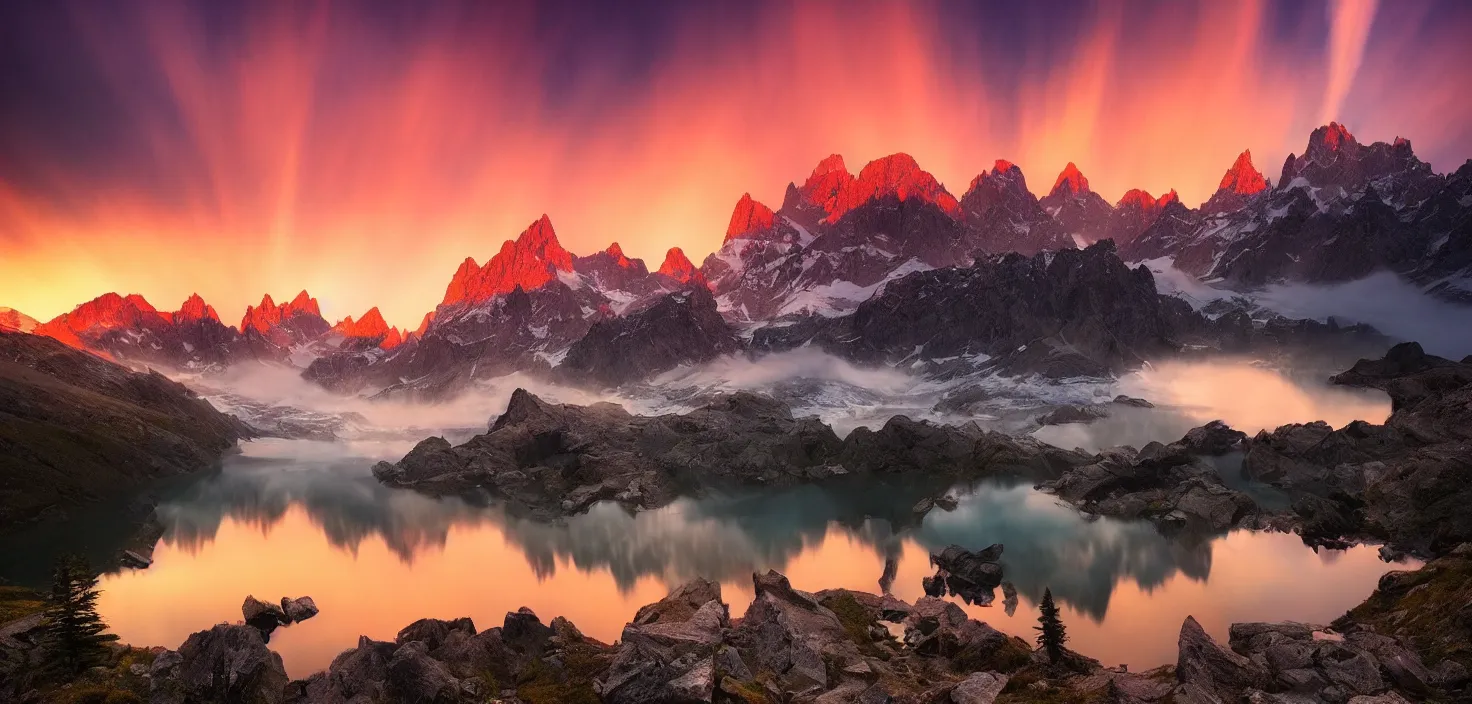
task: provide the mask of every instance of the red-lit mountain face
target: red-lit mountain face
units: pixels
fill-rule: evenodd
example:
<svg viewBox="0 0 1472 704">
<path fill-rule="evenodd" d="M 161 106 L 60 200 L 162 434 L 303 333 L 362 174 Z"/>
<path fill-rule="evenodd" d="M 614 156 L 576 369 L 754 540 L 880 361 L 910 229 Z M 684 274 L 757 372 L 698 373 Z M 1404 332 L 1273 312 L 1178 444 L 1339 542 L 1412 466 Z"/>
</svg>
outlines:
<svg viewBox="0 0 1472 704">
<path fill-rule="evenodd" d="M 515 239 L 504 242 L 498 253 L 483 266 L 477 266 L 473 258 L 467 258 L 452 278 L 441 305 L 473 305 L 510 292 L 519 286 L 525 291 L 538 288 L 557 278 L 560 273 L 571 273 L 573 269 L 573 257 L 558 241 L 549 218 L 545 214 Z"/>
<path fill-rule="evenodd" d="M 1339 282 L 1383 267 L 1404 273 L 1447 297 L 1464 296 L 1472 255 L 1468 232 L 1472 197 L 1472 164 L 1448 176 L 1437 175 L 1415 157 L 1407 140 L 1361 146 L 1343 126 L 1332 124 L 1315 130 L 1302 157 L 1289 157 L 1277 187 L 1262 176 L 1245 150 L 1224 173 L 1218 191 L 1199 209 L 1188 208 L 1172 191 L 1160 197 L 1132 189 L 1112 207 L 1096 193 L 1075 163 L 1066 165 L 1043 200 L 1032 197 L 1020 168 L 1002 159 L 974 179 L 958 201 L 906 154 L 871 161 L 854 177 L 837 154 L 821 161 L 801 186 L 791 183 L 781 208 L 775 211 L 744 193 L 734 206 L 721 248 L 697 267 L 676 247 L 654 272 L 615 244 L 587 256 L 574 256 L 562 247 L 548 217 L 540 218 L 481 266 L 469 258 L 452 276 L 443 301 L 410 335 L 387 325 L 374 309 L 331 330 L 306 292 L 280 307 L 268 296 L 245 312 L 239 344 L 205 301 L 193 296 L 174 313 L 160 313 L 139 297 L 105 296 L 38 328 L 90 350 L 198 362 L 201 347 L 245 350 L 212 358 L 252 357 L 314 363 L 307 376 L 337 389 L 440 395 L 479 378 L 558 366 L 572 347 L 600 322 L 640 315 L 638 329 L 651 319 L 695 319 L 655 315 L 656 306 L 701 286 L 711 289 L 718 312 L 729 321 L 750 327 L 846 316 L 894 282 L 930 269 L 970 265 L 977 255 L 1058 251 L 1098 239 L 1112 239 L 1126 262 L 1169 257 L 1185 271 L 1251 285 L 1273 279 Z"/>
<path fill-rule="evenodd" d="M 1224 175 L 1216 192 L 1201 208 L 1201 212 L 1205 214 L 1225 213 L 1242 208 L 1256 196 L 1269 189 L 1270 184 L 1256 168 L 1253 164 L 1250 151 L 1244 151 Z"/>
<path fill-rule="evenodd" d="M 80 305 L 72 311 L 35 328 L 34 333 L 50 336 L 76 348 L 89 350 L 110 357 L 180 367 L 230 363 L 249 356 L 234 329 L 222 324 L 214 310 L 197 295 L 192 295 L 175 313 L 160 312 L 141 296 L 109 293 Z"/>
<path fill-rule="evenodd" d="M 1059 227 L 1079 244 L 1086 244 L 1105 238 L 1110 215 L 1114 209 L 1101 197 L 1090 189 L 1088 180 L 1073 163 L 1069 162 L 1058 176 L 1052 189 L 1039 203 L 1045 212 L 1058 223 Z"/>
<path fill-rule="evenodd" d="M 344 340 L 343 344 L 354 348 L 375 347 L 386 350 L 395 348 L 403 343 L 403 333 L 398 328 L 389 326 L 383 318 L 378 308 L 373 307 L 356 320 L 351 316 L 346 317 L 332 328 L 332 332 L 342 336 Z"/>
<path fill-rule="evenodd" d="M 303 290 L 287 304 L 277 306 L 269 294 L 264 295 L 259 306 L 248 306 L 240 326 L 241 333 L 249 337 L 255 337 L 281 347 L 288 347 L 304 344 L 319 338 L 329 330 L 330 326 L 321 315 L 317 300 Z"/>
<path fill-rule="evenodd" d="M 1398 271 L 1448 298 L 1472 298 L 1459 283 L 1472 261 L 1472 236 L 1468 236 L 1472 162 L 1446 177 L 1432 173 L 1429 165 L 1416 158 L 1407 139 L 1361 145 L 1344 126 L 1332 123 L 1313 131 L 1303 155 L 1287 157 L 1279 184 L 1246 194 L 1259 185 L 1245 153 L 1223 177 L 1223 188 L 1199 211 L 1189 211 L 1159 223 L 1122 253 L 1132 259 L 1171 257 L 1177 267 L 1194 275 L 1222 279 L 1232 284 L 1254 286 L 1277 280 L 1320 282 L 1356 279 L 1378 270 Z"/>
<path fill-rule="evenodd" d="M 33 318 L 13 309 L 5 307 L 0 307 L 0 331 L 28 333 L 33 332 L 40 323 Z"/>
</svg>

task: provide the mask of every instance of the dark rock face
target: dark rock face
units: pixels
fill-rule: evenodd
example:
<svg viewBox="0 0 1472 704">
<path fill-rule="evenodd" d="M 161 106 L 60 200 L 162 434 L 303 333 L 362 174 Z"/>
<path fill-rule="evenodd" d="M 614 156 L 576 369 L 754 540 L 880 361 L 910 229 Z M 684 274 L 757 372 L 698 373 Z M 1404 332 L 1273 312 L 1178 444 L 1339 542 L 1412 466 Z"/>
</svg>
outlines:
<svg viewBox="0 0 1472 704">
<path fill-rule="evenodd" d="M 570 381 L 611 386 L 647 378 L 685 363 L 705 362 L 741 350 L 741 342 L 736 332 L 717 311 L 716 301 L 705 286 L 695 286 L 685 291 L 664 296 L 646 309 L 621 317 L 595 323 L 584 336 L 572 345 L 557 372 L 560 377 Z"/>
<path fill-rule="evenodd" d="M 1150 519 L 1163 526 L 1188 527 L 1206 531 L 1220 531 L 1243 525 L 1254 525 L 1266 517 L 1260 507 L 1246 494 L 1227 488 L 1213 465 L 1201 459 L 1202 455 L 1223 454 L 1244 436 L 1217 421 L 1190 431 L 1179 441 L 1166 446 L 1154 441 L 1138 451 L 1128 447 L 1107 449 L 1096 455 L 1091 463 L 1068 470 L 1061 478 L 1040 485 L 1087 512 L 1118 517 Z"/>
<path fill-rule="evenodd" d="M 1217 644 L 1204 630 L 1194 618 L 1188 616 L 1182 627 L 1179 640 L 1179 655 L 1176 671 L 1177 678 L 1187 693 L 1199 697 L 1207 697 L 1204 701 L 1236 701 L 1235 693 L 1250 689 L 1262 690 L 1268 686 L 1269 677 L 1258 664 L 1247 658 Z"/>
<path fill-rule="evenodd" d="M 288 679 L 280 656 L 268 649 L 260 632 L 252 626 L 222 624 L 190 636 L 177 651 L 167 651 L 155 658 L 150 671 L 151 690 L 148 701 L 171 704 L 209 701 L 256 702 L 263 704 L 276 704 L 284 701 Z"/>
<path fill-rule="evenodd" d="M 273 603 L 263 602 L 252 596 L 246 596 L 242 608 L 242 614 L 246 624 L 258 629 L 262 634 L 263 638 L 268 640 L 270 635 L 278 626 L 285 625 L 291 622 L 282 607 Z"/>
<path fill-rule="evenodd" d="M 318 614 L 319 610 L 313 599 L 309 595 L 293 599 L 286 597 L 282 597 L 281 606 L 286 618 L 293 623 L 302 621 Z"/>
<path fill-rule="evenodd" d="M 995 589 L 1003 583 L 1003 569 L 998 563 L 1004 547 L 1000 544 L 995 544 L 974 553 L 956 545 L 951 545 L 940 553 L 931 553 L 930 562 L 937 570 L 934 576 L 927 579 L 925 584 L 927 595 L 938 597 L 950 594 L 960 597 L 968 603 L 987 605 L 993 601 Z"/>
<path fill-rule="evenodd" d="M 1059 425 L 1075 423 L 1088 423 L 1108 416 L 1108 411 L 1100 405 L 1065 405 L 1054 409 L 1046 414 L 1038 417 L 1037 421 L 1039 425 Z"/>
<path fill-rule="evenodd" d="M 598 404 L 587 407 L 548 404 L 519 388 L 490 431 L 454 448 L 438 437 L 422 442 L 398 464 L 380 463 L 373 471 L 385 483 L 434 491 L 456 491 L 481 486 L 551 512 L 579 512 L 598 499 L 615 499 L 646 507 L 669 501 L 678 489 L 723 482 L 778 485 L 826 475 L 842 444 L 829 428 L 815 419 L 793 419 L 784 404 L 745 392 L 722 397 L 688 414 L 652 417 L 631 416 L 615 404 Z"/>
<path fill-rule="evenodd" d="M 963 219 L 972 230 L 969 238 L 974 250 L 989 253 L 1003 253 L 1014 252 L 1029 256 L 1045 251 L 1055 251 L 1074 247 L 1074 240 L 1044 209 L 1028 189 L 1021 168 L 1004 160 L 998 160 L 992 169 L 975 177 L 960 202 Z"/>
<path fill-rule="evenodd" d="M 632 704 L 649 701 L 710 701 L 716 687 L 718 675 L 717 657 L 723 638 L 723 631 L 730 626 L 726 605 L 721 601 L 719 585 L 705 580 L 697 580 L 681 586 L 659 603 L 642 608 L 634 622 L 625 627 L 620 639 L 620 646 L 607 673 L 595 686 L 604 702 Z M 721 669 L 750 676 L 738 654 L 729 651 L 722 659 Z"/>
<path fill-rule="evenodd" d="M 51 507 L 66 507 L 105 496 L 162 477 L 177 475 L 208 467 L 248 432 L 241 422 L 219 412 L 184 387 L 156 373 L 140 374 L 44 336 L 0 332 L 0 474 L 8 478 L 0 495 L 0 526 L 15 526 Z"/>
<path fill-rule="evenodd" d="M 1276 188 L 1212 198 L 1199 212 L 1182 209 L 1163 215 L 1137 239 L 1122 247 L 1123 255 L 1132 262 L 1170 255 L 1179 269 L 1206 278 L 1222 278 L 1234 284 L 1257 285 L 1279 280 L 1334 282 L 1360 278 L 1382 269 L 1404 274 L 1449 298 L 1465 300 L 1472 294 L 1456 283 L 1472 263 L 1467 246 L 1472 219 L 1467 197 L 1472 191 L 1472 170 L 1465 166 L 1450 176 L 1437 175 L 1413 154 L 1408 140 L 1362 145 L 1341 126 L 1333 123 L 1314 131 L 1303 156 L 1289 156 Z"/>
<path fill-rule="evenodd" d="M 1363 360 L 1333 380 L 1337 383 L 1383 389 L 1391 396 L 1393 413 L 1383 426 L 1357 421 L 1337 431 L 1322 423 L 1292 424 L 1260 433 L 1248 444 L 1243 473 L 1289 491 L 1296 499 L 1295 510 L 1303 517 L 1305 537 L 1329 541 L 1368 535 L 1389 542 L 1394 549 L 1422 554 L 1438 554 L 1472 538 L 1472 519 L 1463 508 L 1472 497 L 1472 426 L 1466 409 L 1472 401 L 1472 366 L 1427 355 L 1413 342 L 1394 347 L 1382 360 Z"/>
<path fill-rule="evenodd" d="M 606 299 L 590 287 L 572 288 L 555 279 L 529 292 L 518 287 L 489 299 L 441 305 L 425 334 L 391 350 L 344 351 L 316 359 L 302 377 L 339 392 L 378 393 L 417 400 L 439 400 L 461 392 L 471 381 L 505 375 L 515 371 L 544 372 L 551 368 L 551 360 L 588 332 L 596 320 L 614 317 Z"/>
<path fill-rule="evenodd" d="M 1016 372 L 1036 372 L 1055 377 L 1097 376 L 1138 364 L 1145 358 L 1175 353 L 1186 335 L 1208 325 L 1183 302 L 1158 295 L 1149 271 L 1124 267 L 1107 240 L 1083 250 L 1070 250 L 1027 258 L 1016 254 L 979 259 L 973 266 L 916 273 L 894 282 L 848 316 L 758 331 L 752 344 L 758 349 L 781 350 L 812 343 L 839 354 L 864 362 L 891 362 L 914 356 L 924 359 L 985 355 L 997 366 Z"/>
</svg>

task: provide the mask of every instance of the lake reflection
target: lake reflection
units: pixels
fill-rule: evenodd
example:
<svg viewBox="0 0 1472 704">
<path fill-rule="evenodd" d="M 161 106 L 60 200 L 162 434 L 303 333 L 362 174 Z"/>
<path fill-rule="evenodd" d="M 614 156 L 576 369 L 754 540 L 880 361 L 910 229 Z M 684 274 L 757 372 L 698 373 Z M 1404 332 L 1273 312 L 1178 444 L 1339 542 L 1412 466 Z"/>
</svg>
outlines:
<svg viewBox="0 0 1472 704">
<path fill-rule="evenodd" d="M 1153 440 L 1168 442 L 1181 437 L 1187 430 L 1218 419 L 1250 436 L 1286 424 L 1322 420 L 1338 429 L 1357 419 L 1382 424 L 1391 412 L 1388 395 L 1377 390 L 1330 385 L 1326 379 L 1335 372 L 1327 370 L 1289 372 L 1240 360 L 1225 359 L 1213 361 L 1163 362 L 1122 377 L 1111 392 L 1150 400 L 1155 409 L 1143 409 L 1109 403 L 1109 417 L 1091 423 L 1043 427 L 1034 433 L 1042 440 L 1064 448 L 1080 447 L 1092 451 L 1119 444 L 1140 447 Z"/>
<path fill-rule="evenodd" d="M 954 512 L 934 511 L 917 523 L 909 511 L 917 499 L 945 487 L 847 482 L 766 493 L 681 500 L 663 509 L 632 514 L 610 503 L 550 525 L 521 518 L 500 507 L 383 488 L 367 472 L 373 458 L 403 452 L 396 446 L 271 442 L 249 444 L 220 471 L 164 497 L 157 511 L 167 527 L 152 568 L 106 576 L 99 608 L 125 642 L 176 647 L 189 634 L 216 622 L 239 620 L 242 598 L 312 595 L 323 612 L 313 620 L 278 630 L 271 643 L 296 678 L 323 668 L 362 634 L 385 640 L 416 618 L 472 616 L 480 628 L 499 625 L 504 613 L 528 605 L 546 620 L 563 614 L 592 636 L 612 642 L 639 606 L 657 600 L 679 582 L 698 575 L 722 580 L 727 601 L 738 615 L 751 600 L 750 574 L 768 569 L 784 571 L 798 588 L 846 587 L 876 592 L 887 558 L 897 564 L 893 593 L 912 602 L 922 595 L 921 578 L 929 574 L 928 554 L 953 542 L 975 548 L 1002 541 L 1006 576 L 1021 592 L 1021 607 L 1010 617 L 999 607 L 965 607 L 973 616 L 1030 640 L 1037 615 L 1034 604 L 1047 586 L 1061 602 L 1074 648 L 1112 664 L 1123 662 L 1138 668 L 1174 661 L 1179 624 L 1190 613 L 1220 638 L 1233 620 L 1331 620 L 1367 596 L 1386 567 L 1369 547 L 1316 555 L 1293 536 L 1240 532 L 1213 539 L 1166 539 L 1147 524 L 1107 520 L 1085 521 L 1076 512 L 1025 486 L 986 484 L 955 489 L 961 503 Z"/>
</svg>

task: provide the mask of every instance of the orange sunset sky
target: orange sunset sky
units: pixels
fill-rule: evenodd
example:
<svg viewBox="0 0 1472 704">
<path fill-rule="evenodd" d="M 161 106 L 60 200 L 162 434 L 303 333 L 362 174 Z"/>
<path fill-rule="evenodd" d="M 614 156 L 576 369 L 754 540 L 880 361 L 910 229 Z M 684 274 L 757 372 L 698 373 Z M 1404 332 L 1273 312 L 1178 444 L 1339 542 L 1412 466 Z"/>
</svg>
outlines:
<svg viewBox="0 0 1472 704">
<path fill-rule="evenodd" d="M 0 14 L 0 303 L 46 320 L 106 291 L 140 293 L 166 311 L 197 290 L 231 323 L 265 292 L 281 300 L 304 288 L 319 298 L 329 320 L 379 306 L 390 323 L 412 328 L 439 301 L 457 264 L 468 255 L 482 262 L 544 212 L 567 248 L 582 255 L 614 242 L 657 267 L 666 247 L 679 245 L 697 261 L 718 246 L 735 203 L 744 191 L 776 208 L 789 181 L 802 181 L 820 158 L 840 152 L 853 172 L 880 155 L 908 151 L 958 197 L 974 175 L 1002 157 L 1021 165 L 1035 194 L 1044 195 L 1065 163 L 1073 160 L 1107 201 L 1136 186 L 1157 194 L 1174 187 L 1191 207 L 1206 199 L 1239 152 L 1250 147 L 1258 168 L 1276 182 L 1285 155 L 1302 150 L 1313 127 L 1338 119 L 1365 142 L 1404 136 L 1441 173 L 1472 157 L 1470 3 L 1366 2 L 1034 3 L 540 3 L 28 3 Z"/>
</svg>

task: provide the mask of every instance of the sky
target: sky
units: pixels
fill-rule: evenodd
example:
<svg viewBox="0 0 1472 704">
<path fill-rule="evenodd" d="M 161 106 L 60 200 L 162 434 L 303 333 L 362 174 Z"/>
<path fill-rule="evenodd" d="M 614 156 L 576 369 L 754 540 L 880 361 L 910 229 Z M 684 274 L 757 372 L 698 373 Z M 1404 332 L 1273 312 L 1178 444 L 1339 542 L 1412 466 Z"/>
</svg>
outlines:
<svg viewBox="0 0 1472 704">
<path fill-rule="evenodd" d="M 890 2 L 263 2 L 163 0 L 108 3 L 61 1 L 0 4 L 0 303 L 46 320 L 104 292 L 139 293 L 166 311 L 197 291 L 231 323 L 266 292 L 279 301 L 307 288 L 332 320 L 378 306 L 391 324 L 412 327 L 440 300 L 455 268 L 467 255 L 483 262 L 545 212 L 568 250 L 588 254 L 614 242 L 657 267 L 667 247 L 680 246 L 697 262 L 720 245 L 732 208 L 745 191 L 772 207 L 827 154 L 842 153 L 851 171 L 890 153 L 907 152 L 959 197 L 974 176 L 1002 157 L 1022 167 L 1032 191 L 1042 196 L 1070 160 L 1111 203 L 1135 186 L 1158 194 L 1174 187 L 1189 206 L 1205 200 L 1242 149 L 1275 182 L 1288 153 L 1301 153 L 1313 128 L 1336 119 L 1364 142 L 1406 137 L 1438 173 L 1453 170 L 1472 155 L 1472 4 L 1459 0 L 1026 3 Z"/>
</svg>

